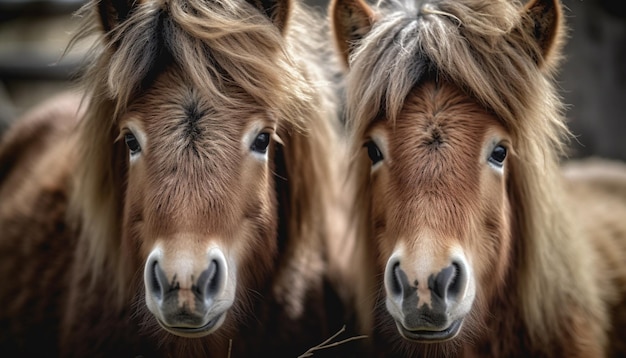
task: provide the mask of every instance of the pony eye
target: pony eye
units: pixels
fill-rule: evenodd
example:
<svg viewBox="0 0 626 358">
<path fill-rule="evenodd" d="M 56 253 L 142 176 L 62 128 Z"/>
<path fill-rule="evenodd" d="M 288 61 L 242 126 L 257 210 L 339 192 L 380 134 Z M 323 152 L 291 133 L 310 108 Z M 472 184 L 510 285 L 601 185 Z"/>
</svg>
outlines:
<svg viewBox="0 0 626 358">
<path fill-rule="evenodd" d="M 373 166 L 384 159 L 382 153 L 378 147 L 374 142 L 370 140 L 364 145 L 367 149 L 368 155 L 371 161 Z"/>
<path fill-rule="evenodd" d="M 502 167 L 502 166 L 507 154 L 507 148 L 501 145 L 497 145 L 493 150 L 488 160 L 492 164 L 498 167 Z"/>
<path fill-rule="evenodd" d="M 256 138 L 254 140 L 250 148 L 251 150 L 261 154 L 265 154 L 269 145 L 270 141 L 270 134 L 266 132 L 265 132 L 258 134 Z"/>
<path fill-rule="evenodd" d="M 125 133 L 124 138 L 125 142 L 129 150 L 131 155 L 133 155 L 137 154 L 141 151 L 141 147 L 138 140 L 136 138 L 133 133 Z"/>
</svg>

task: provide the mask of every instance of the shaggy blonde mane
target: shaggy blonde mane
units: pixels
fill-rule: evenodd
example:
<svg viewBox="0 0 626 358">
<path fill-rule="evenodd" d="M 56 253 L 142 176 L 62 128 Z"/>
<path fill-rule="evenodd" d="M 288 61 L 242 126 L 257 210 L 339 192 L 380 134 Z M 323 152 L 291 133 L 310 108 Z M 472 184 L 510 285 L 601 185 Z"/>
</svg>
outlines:
<svg viewBox="0 0 626 358">
<path fill-rule="evenodd" d="M 432 1 L 392 0 L 381 4 L 374 10 L 372 27 L 365 37 L 355 43 L 349 61 L 350 71 L 346 81 L 348 120 L 356 137 L 354 152 L 360 150 L 363 144 L 360 140 L 373 121 L 383 118 L 393 123 L 400 112 L 408 94 L 424 78 L 433 73 L 455 84 L 497 116 L 512 136 L 515 149 L 509 191 L 515 212 L 513 242 L 517 242 L 514 270 L 520 270 L 514 289 L 521 305 L 520 310 L 533 342 L 545 344 L 547 337 L 569 329 L 558 325 L 568 322 L 566 305 L 601 317 L 605 315 L 596 297 L 580 293 L 597 291 L 597 285 L 583 263 L 594 259 L 583 255 L 591 251 L 590 244 L 581 239 L 575 222 L 563 208 L 568 206 L 559 171 L 559 160 L 564 153 L 565 137 L 569 135 L 562 113 L 563 109 L 553 79 L 565 30 L 560 22 L 552 51 L 545 56 L 533 35 L 531 19 L 520 1 L 452 0 Z M 367 210 L 369 197 L 366 168 L 355 168 L 361 178 L 358 210 Z M 567 280 L 568 285 L 556 287 L 558 280 Z M 366 218 L 361 226 L 371 225 Z"/>
<path fill-rule="evenodd" d="M 327 186 L 330 169 L 326 161 L 333 149 L 326 141 L 333 142 L 332 118 L 337 118 L 330 89 L 320 95 L 322 86 L 328 88 L 333 75 L 324 73 L 326 69 L 312 63 L 314 53 L 323 47 L 310 29 L 323 27 L 323 20 L 293 4 L 289 10 L 293 19 L 284 30 L 276 26 L 258 9 L 244 1 L 211 2 L 197 0 L 181 1 L 144 1 L 139 3 L 121 23 L 103 34 L 98 16 L 98 0 L 89 2 L 79 13 L 85 20 L 73 43 L 95 34 L 98 38 L 83 78 L 86 95 L 86 115 L 79 128 L 79 160 L 74 191 L 71 196 L 71 215 L 82 219 L 80 243 L 93 272 L 92 280 L 106 272 L 113 273 L 120 304 L 128 298 L 129 280 L 135 273 L 127 253 L 137 248 L 124 248 L 121 238 L 121 216 L 126 186 L 125 180 L 128 163 L 123 145 L 119 140 L 118 119 L 129 106 L 166 66 L 176 66 L 193 85 L 229 105 L 238 106 L 226 94 L 225 88 L 235 86 L 247 93 L 277 121 L 289 178 L 288 185 L 292 218 L 286 218 L 290 239 L 286 250 L 297 252 L 296 256 L 306 255 L 308 245 L 318 245 L 325 229 L 322 204 L 331 191 Z M 306 234 L 313 238 L 297 238 Z"/>
</svg>

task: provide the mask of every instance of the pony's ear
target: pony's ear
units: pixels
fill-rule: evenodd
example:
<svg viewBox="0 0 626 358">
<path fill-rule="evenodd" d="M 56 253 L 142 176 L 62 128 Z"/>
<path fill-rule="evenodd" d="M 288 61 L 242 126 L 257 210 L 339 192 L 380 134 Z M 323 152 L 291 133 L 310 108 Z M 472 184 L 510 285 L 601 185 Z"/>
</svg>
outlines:
<svg viewBox="0 0 626 358">
<path fill-rule="evenodd" d="M 559 0 L 532 0 L 524 7 L 525 17 L 527 20 L 524 24 L 526 32 L 530 33 L 536 42 L 541 53 L 539 58 L 536 59 L 540 67 L 546 66 L 551 67 L 551 65 L 559 59 L 562 45 L 562 39 L 564 34 L 561 4 Z"/>
<path fill-rule="evenodd" d="M 349 67 L 349 57 L 353 48 L 354 44 L 369 32 L 375 20 L 375 15 L 371 8 L 366 4 L 364 0 L 331 0 L 329 7 L 329 11 L 335 42 L 343 58 L 345 65 Z"/>
<path fill-rule="evenodd" d="M 100 0 L 98 3 L 98 11 L 102 27 L 106 33 L 110 31 L 126 19 L 135 5 L 140 1 L 134 0 Z"/>
<path fill-rule="evenodd" d="M 263 12 L 278 28 L 283 34 L 285 31 L 290 14 L 292 6 L 292 0 L 246 0 L 251 4 Z"/>
</svg>

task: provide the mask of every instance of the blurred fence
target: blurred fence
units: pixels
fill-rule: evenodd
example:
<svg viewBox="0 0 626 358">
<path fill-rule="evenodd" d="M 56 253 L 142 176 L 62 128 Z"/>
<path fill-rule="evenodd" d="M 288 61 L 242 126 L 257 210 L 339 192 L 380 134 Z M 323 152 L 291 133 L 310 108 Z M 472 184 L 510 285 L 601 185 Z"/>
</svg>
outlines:
<svg viewBox="0 0 626 358">
<path fill-rule="evenodd" d="M 81 54 L 73 53 L 61 59 L 72 32 L 76 28 L 77 20 L 72 15 L 84 2 L 84 0 L 0 0 L 0 129 L 17 116 L 32 106 L 57 92 L 62 91 L 72 86 L 70 81 L 80 62 Z"/>
</svg>

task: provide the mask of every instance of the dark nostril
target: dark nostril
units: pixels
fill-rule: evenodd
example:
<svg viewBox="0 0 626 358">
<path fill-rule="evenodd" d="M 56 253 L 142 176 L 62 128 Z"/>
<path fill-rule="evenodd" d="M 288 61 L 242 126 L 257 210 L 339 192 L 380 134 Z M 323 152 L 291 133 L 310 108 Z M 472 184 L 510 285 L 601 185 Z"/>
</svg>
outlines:
<svg viewBox="0 0 626 358">
<path fill-rule="evenodd" d="M 450 283 L 453 279 L 455 274 L 455 269 L 452 265 L 443 269 L 436 275 L 432 284 L 430 288 L 434 294 L 443 299 L 447 299 L 447 293 Z"/>
<path fill-rule="evenodd" d="M 393 294 L 400 296 L 403 294 L 402 283 L 402 274 L 399 262 L 397 262 L 393 265 L 392 269 L 392 273 L 390 279 L 390 289 Z"/>
<path fill-rule="evenodd" d="M 216 260 L 212 260 L 209 265 L 209 267 L 200 274 L 198 281 L 198 286 L 204 299 L 210 298 L 218 293 L 221 283 L 221 277 L 220 279 L 221 269 L 217 261 Z"/>
<path fill-rule="evenodd" d="M 160 268 L 156 259 L 152 264 L 151 270 L 150 287 L 149 285 L 150 290 L 154 296 L 158 299 L 162 299 L 164 286 L 161 281 L 163 278 L 164 274 Z"/>
<path fill-rule="evenodd" d="M 219 273 L 220 269 L 218 264 L 216 260 L 212 260 L 208 269 L 210 273 L 209 276 L 207 290 L 207 294 L 213 295 L 217 293 L 218 290 L 221 283 L 219 277 L 220 277 Z"/>
<path fill-rule="evenodd" d="M 464 273 L 462 269 L 461 270 L 461 265 L 455 262 L 451 265 L 454 267 L 454 275 L 450 284 L 448 288 L 448 294 L 451 298 L 455 298 L 461 293 L 463 286 L 463 281 Z"/>
<path fill-rule="evenodd" d="M 460 293 L 462 285 L 462 272 L 458 263 L 454 263 L 440 271 L 436 276 L 430 287 L 434 294 L 445 300 L 446 299 L 454 299 Z"/>
</svg>

